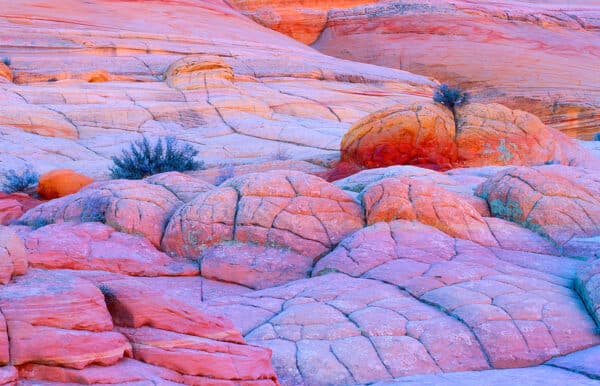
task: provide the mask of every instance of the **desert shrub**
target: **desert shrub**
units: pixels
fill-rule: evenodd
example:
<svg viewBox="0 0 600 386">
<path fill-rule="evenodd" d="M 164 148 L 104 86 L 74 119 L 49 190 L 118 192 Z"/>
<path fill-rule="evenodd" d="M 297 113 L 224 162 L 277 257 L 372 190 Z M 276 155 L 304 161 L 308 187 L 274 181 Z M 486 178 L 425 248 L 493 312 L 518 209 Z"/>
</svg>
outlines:
<svg viewBox="0 0 600 386">
<path fill-rule="evenodd" d="M 10 66 L 11 64 L 11 59 L 7 57 L 4 57 L 2 60 L 2 61 L 6 66 Z"/>
<path fill-rule="evenodd" d="M 454 112 L 455 106 L 458 106 L 464 104 L 468 101 L 469 97 L 468 93 L 465 92 L 458 88 L 453 88 L 446 84 L 441 84 L 435 92 L 433 98 L 434 102 L 440 103 L 446 106 Z"/>
<path fill-rule="evenodd" d="M 106 196 L 95 195 L 87 198 L 84 202 L 80 218 L 81 222 L 106 222 L 105 213 L 110 203 L 110 198 Z"/>
<path fill-rule="evenodd" d="M 220 169 L 220 172 L 215 181 L 215 185 L 219 185 L 223 183 L 225 181 L 233 177 L 234 177 L 234 166 L 230 164 L 225 166 Z"/>
<path fill-rule="evenodd" d="M 34 229 L 37 229 L 53 223 L 52 221 L 46 218 L 42 217 L 37 217 L 30 220 L 23 224 L 23 225 L 27 225 Z"/>
<path fill-rule="evenodd" d="M 2 187 L 2 191 L 5 193 L 23 192 L 34 186 L 38 184 L 39 178 L 39 174 L 33 170 L 29 165 L 23 171 L 19 172 L 11 169 L 6 173 L 5 177 L 5 181 Z"/>
<path fill-rule="evenodd" d="M 133 179 L 141 179 L 150 175 L 171 171 L 180 171 L 197 170 L 203 168 L 203 162 L 195 161 L 193 157 L 197 155 L 198 151 L 188 144 L 179 144 L 174 137 L 160 138 L 152 145 L 146 136 L 141 139 L 131 143 L 129 149 L 124 149 L 120 156 L 112 156 L 113 165 L 110 169 L 112 178 Z"/>
<path fill-rule="evenodd" d="M 593 140 L 596 141 L 600 141 L 600 132 L 596 133 L 595 133 L 594 137 L 593 135 Z"/>
</svg>

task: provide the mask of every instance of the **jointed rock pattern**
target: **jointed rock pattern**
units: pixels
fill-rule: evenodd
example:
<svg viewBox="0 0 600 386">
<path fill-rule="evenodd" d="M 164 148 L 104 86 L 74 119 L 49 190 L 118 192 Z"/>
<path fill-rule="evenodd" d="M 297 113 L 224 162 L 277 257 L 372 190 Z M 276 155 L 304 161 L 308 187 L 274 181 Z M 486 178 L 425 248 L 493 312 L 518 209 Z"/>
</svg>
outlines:
<svg viewBox="0 0 600 386">
<path fill-rule="evenodd" d="M 422 39 L 414 53 L 447 34 L 435 24 L 464 18 L 459 31 L 492 19 L 495 27 L 455 36 L 458 42 L 485 39 L 484 49 L 502 38 L 489 33 L 528 34 L 531 43 L 559 44 L 558 58 L 570 50 L 548 36 L 566 31 L 586 59 L 595 57 L 593 41 L 582 47 L 579 38 L 595 36 L 595 7 L 510 4 L 510 12 L 497 13 L 505 5 L 465 1 L 443 2 L 299 1 L 293 9 L 285 1 L 234 0 L 138 2 L 101 0 L 48 2 L 25 0 L 3 4 L 0 20 L 0 76 L 0 184 L 9 168 L 41 173 L 36 199 L 29 187 L 0 194 L 0 385 L 155 385 L 250 386 L 391 385 L 600 384 L 600 146 L 570 138 L 546 124 L 568 129 L 579 124 L 584 132 L 592 121 L 586 95 L 575 93 L 595 83 L 568 85 L 563 71 L 541 82 L 540 92 L 555 95 L 558 86 L 573 100 L 553 104 L 555 116 L 542 109 L 544 123 L 533 114 L 496 104 L 467 103 L 452 109 L 430 100 L 438 80 L 388 68 L 335 59 L 256 24 L 255 20 L 325 51 L 339 53 L 328 45 L 349 33 L 347 20 L 356 20 L 356 34 L 411 29 Z M 156 174 L 140 180 L 108 179 L 109 158 L 140 136 L 171 136 L 198 149 L 207 169 Z M 530 101 L 510 101 L 510 106 L 536 110 L 547 97 L 533 92 L 529 81 L 516 91 L 499 75 L 498 95 L 475 95 L 476 101 L 505 100 L 507 95 L 530 96 Z M 440 73 L 454 67 L 461 54 L 449 51 Z M 578 117 L 568 119 L 564 109 L 571 102 Z M 476 78 L 469 86 L 489 87 L 486 79 Z M 541 9 L 547 12 L 533 20 L 527 12 Z"/>
</svg>

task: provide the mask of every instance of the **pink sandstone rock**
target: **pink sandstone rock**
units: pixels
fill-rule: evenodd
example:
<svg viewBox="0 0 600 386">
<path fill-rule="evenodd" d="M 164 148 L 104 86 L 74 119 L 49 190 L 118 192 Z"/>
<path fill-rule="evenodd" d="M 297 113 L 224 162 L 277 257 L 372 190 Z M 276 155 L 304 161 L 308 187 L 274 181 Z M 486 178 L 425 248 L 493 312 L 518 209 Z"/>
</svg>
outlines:
<svg viewBox="0 0 600 386">
<path fill-rule="evenodd" d="M 165 251 L 188 257 L 196 257 L 207 246 L 224 241 L 232 240 L 286 248 L 313 258 L 317 257 L 328 251 L 347 234 L 363 226 L 361 208 L 341 190 L 318 177 L 299 172 L 275 170 L 270 172 L 244 175 L 230 180 L 217 189 L 201 195 L 191 202 L 179 208 L 171 219 L 165 231 L 162 246 Z"/>
<path fill-rule="evenodd" d="M 273 365 L 282 384 L 347 384 L 366 383 L 412 373 L 484 369 L 489 367 L 481 348 L 474 335 L 465 325 L 436 308 L 420 302 L 397 287 L 374 280 L 357 279 L 341 274 L 329 274 L 321 277 L 296 281 L 287 285 L 264 290 L 237 298 L 222 298 L 208 303 L 213 307 L 232 317 L 237 325 L 244 325 L 247 342 L 273 349 Z M 245 303 L 268 312 L 243 312 Z"/>
<path fill-rule="evenodd" d="M 97 222 L 87 223 L 66 222 L 58 224 L 52 224 L 33 231 L 25 235 L 24 239 L 29 261 L 32 267 L 50 269 L 100 270 L 136 276 L 167 276 L 194 275 L 198 274 L 198 266 L 190 262 L 174 260 L 167 255 L 159 251 L 143 237 L 130 235 L 118 232 L 108 226 Z"/>
<path fill-rule="evenodd" d="M 587 308 L 595 319 L 598 325 L 600 326 L 600 259 L 596 259 L 586 263 L 578 272 L 575 281 L 575 287 L 582 298 Z"/>
<path fill-rule="evenodd" d="M 458 195 L 447 190 L 425 182 L 413 181 L 407 178 L 386 178 L 366 187 L 361 194 L 361 198 L 365 211 L 368 225 L 380 222 L 389 222 L 397 219 L 416 220 L 422 223 L 433 226 L 452 236 L 470 240 L 486 246 L 495 246 L 497 243 L 487 224 L 478 212 Z"/>
<path fill-rule="evenodd" d="M 106 298 L 107 305 L 115 324 L 119 326 L 136 328 L 147 326 L 218 340 L 239 343 L 243 342 L 243 338 L 229 320 L 190 306 L 185 301 L 163 293 L 139 280 L 133 279 L 122 279 L 105 282 L 101 286 Z"/>
<path fill-rule="evenodd" d="M 313 259 L 290 250 L 273 248 L 248 244 L 226 244 L 211 247 L 203 251 L 200 257 L 202 276 L 206 278 L 236 283 L 255 289 L 264 289 L 307 277 L 312 267 Z"/>
<path fill-rule="evenodd" d="M 4 367 L 0 367 L 0 384 L 5 385 L 11 385 L 18 380 L 18 372 L 16 367 L 12 366 L 2 366 Z"/>
<path fill-rule="evenodd" d="M 14 230 L 6 226 L 0 225 L 0 284 L 7 284 L 13 276 L 24 274 L 27 270 L 28 266 L 27 254 L 23 242 Z"/>
<path fill-rule="evenodd" d="M 8 323 L 15 321 L 27 323 L 36 326 L 45 326 L 63 329 L 86 330 L 96 332 L 112 330 L 113 325 L 110 315 L 107 310 L 102 293 L 90 282 L 62 272 L 45 271 L 31 268 L 27 274 L 16 278 L 13 282 L 0 288 L 0 308 Z"/>
<path fill-rule="evenodd" d="M 341 163 L 352 163 L 365 168 L 373 168 L 401 164 L 411 164 L 433 169 L 447 169 L 457 162 L 457 146 L 454 139 L 457 134 L 452 114 L 448 109 L 441 105 L 430 102 L 426 103 L 421 102 L 408 105 L 396 105 L 374 113 L 355 124 L 344 136 L 341 143 Z"/>
<path fill-rule="evenodd" d="M 8 364 L 10 360 L 9 349 L 10 345 L 7 328 L 6 321 L 3 315 L 2 316 L 0 312 L 0 365 L 3 366 Z"/>
<path fill-rule="evenodd" d="M 397 105 L 372 114 L 355 124 L 342 138 L 340 162 L 328 175 L 328 179 L 333 180 L 345 177 L 349 171 L 403 164 L 415 165 L 437 170 L 447 170 L 453 167 L 472 167 L 496 165 L 540 165 L 552 163 L 598 169 L 597 158 L 573 139 L 543 124 L 535 115 L 519 110 L 512 110 L 500 104 L 487 105 L 472 103 L 457 107 L 453 117 L 451 111 L 440 104 L 418 102 L 409 107 Z"/>
<path fill-rule="evenodd" d="M 182 203 L 175 195 L 163 187 L 143 181 L 123 180 L 113 180 L 106 182 L 100 182 L 90 185 L 78 193 L 48 202 L 32 209 L 23 216 L 23 222 L 30 223 L 38 218 L 45 219 L 50 222 L 60 222 L 84 219 L 86 216 L 105 218 L 106 224 L 120 231 L 127 233 L 142 235 L 156 246 L 160 245 L 164 227 L 172 213 Z"/>
<path fill-rule="evenodd" d="M 171 135 L 196 147 L 208 167 L 240 162 L 263 162 L 286 152 L 296 159 L 319 159 L 335 155 L 344 132 L 355 122 L 370 113 L 394 104 L 415 102 L 430 97 L 435 82 L 429 78 L 402 71 L 336 59 L 318 52 L 285 36 L 261 27 L 223 1 L 152 3 L 140 10 L 137 3 L 93 0 L 84 11 L 74 0 L 53 4 L 51 10 L 37 7 L 39 0 L 7 6 L 0 32 L 15 51 L 10 53 L 14 83 L 4 83 L 0 95 L 6 106 L 0 115 L 3 159 L 20 166 L 25 158 L 40 172 L 67 167 L 98 180 L 107 178 L 112 156 L 141 134 L 156 136 Z M 173 82 L 173 70 L 184 69 L 180 81 Z M 28 22 L 11 29 L 13 16 Z M 53 50 L 66 50 L 60 57 L 48 53 Z M 132 50 L 142 50 L 134 55 L 121 55 Z M 199 26 L 198 18 L 211 21 Z M 223 70 L 211 69 L 212 63 Z M 27 143 L 26 153 L 21 149 Z"/>
<path fill-rule="evenodd" d="M 440 307 L 446 314 L 460 319 L 475 334 L 492 366 L 498 368 L 536 365 L 556 355 L 598 344 L 598 337 L 593 334 L 593 323 L 570 287 L 571 277 L 582 263 L 568 258 L 482 247 L 469 241 L 453 238 L 423 224 L 405 221 L 396 221 L 389 223 L 378 223 L 357 232 L 342 243 L 338 248 L 318 262 L 313 271 L 313 275 L 332 270 L 399 286 L 424 303 Z"/>
<path fill-rule="evenodd" d="M 304 161 L 290 159 L 288 160 L 272 160 L 264 162 L 236 165 L 231 164 L 199 171 L 190 172 L 189 174 L 195 177 L 200 178 L 214 184 L 219 185 L 228 179 L 246 174 L 265 172 L 275 170 L 295 170 L 309 174 L 320 175 L 328 170 L 325 167 Z"/>
<path fill-rule="evenodd" d="M 592 67 L 598 60 L 598 4 L 582 1 L 509 1 L 479 2 L 471 0 L 403 3 L 363 1 L 354 3 L 349 8 L 346 1 L 320 2 L 315 6 L 313 2 L 290 3 L 277 0 L 259 1 L 236 0 L 234 4 L 265 26 L 287 34 L 329 55 L 349 60 L 363 62 L 420 73 L 467 89 L 476 101 L 497 102 L 528 111 L 540 116 L 544 122 L 570 134 L 589 139 L 597 129 L 598 117 L 597 78 Z M 494 58 L 493 62 L 481 59 L 487 57 Z"/>
<path fill-rule="evenodd" d="M 145 181 L 153 184 L 162 186 L 177 196 L 178 199 L 185 203 L 192 200 L 201 193 L 214 189 L 214 186 L 207 182 L 189 175 L 177 172 L 168 172 L 154 175 L 146 178 Z"/>
<path fill-rule="evenodd" d="M 11 194 L 0 192 L 0 225 L 8 225 L 18 219 L 24 213 L 30 209 L 42 203 L 43 202 L 30 196 L 27 194 L 18 192 Z"/>
<path fill-rule="evenodd" d="M 82 369 L 77 369 L 36 364 L 28 364 L 19 366 L 19 377 L 23 380 L 29 380 L 81 384 L 127 384 L 135 382 L 151 381 L 157 384 L 171 385 L 183 383 L 181 374 L 161 367 L 151 365 L 129 358 L 125 358 L 110 366 L 90 365 Z"/>
<path fill-rule="evenodd" d="M 35 326 L 25 322 L 17 321 L 8 321 L 10 344 L 10 353 L 11 363 L 17 365 L 28 363 L 36 363 L 81 369 L 90 364 L 112 365 L 125 356 L 131 356 L 131 346 L 125 337 L 118 333 L 110 331 L 104 332 L 94 332 L 83 330 L 72 330 L 43 326 Z"/>
<path fill-rule="evenodd" d="M 229 343 L 147 327 L 136 329 L 118 329 L 132 342 L 135 358 L 144 362 L 174 370 L 182 374 L 205 377 L 214 379 L 239 381 L 265 379 L 277 380 L 271 365 L 271 353 L 268 349 L 243 344 Z"/>
<path fill-rule="evenodd" d="M 574 237 L 587 237 L 600 235 L 600 173 L 588 169 L 568 167 L 557 165 L 550 165 L 531 168 L 521 167 L 508 169 L 493 176 L 480 186 L 477 193 L 488 201 L 492 214 L 523 225 L 551 239 L 560 246 Z"/>
</svg>

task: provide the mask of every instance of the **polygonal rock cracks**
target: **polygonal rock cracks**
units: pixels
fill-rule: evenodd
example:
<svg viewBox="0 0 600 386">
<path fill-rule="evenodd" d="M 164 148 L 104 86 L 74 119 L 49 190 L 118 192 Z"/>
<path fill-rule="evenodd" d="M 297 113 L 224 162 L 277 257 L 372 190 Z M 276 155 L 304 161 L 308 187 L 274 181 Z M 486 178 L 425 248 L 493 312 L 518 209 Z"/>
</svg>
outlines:
<svg viewBox="0 0 600 386">
<path fill-rule="evenodd" d="M 224 241 L 233 240 L 290 249 L 304 255 L 315 258 L 330 250 L 346 235 L 364 226 L 361 207 L 341 190 L 318 177 L 294 171 L 273 171 L 265 173 L 246 175 L 229 180 L 217 189 L 199 195 L 194 200 L 179 208 L 170 220 L 163 237 L 162 246 L 165 251 L 188 257 L 197 257 L 204 247 Z"/>
<path fill-rule="evenodd" d="M 492 215 L 516 222 L 549 238 L 561 246 L 576 237 L 588 237 L 600 235 L 600 173 L 588 169 L 569 167 L 558 165 L 548 165 L 536 167 L 516 167 L 497 173 L 479 187 L 477 193 L 488 201 Z"/>
</svg>

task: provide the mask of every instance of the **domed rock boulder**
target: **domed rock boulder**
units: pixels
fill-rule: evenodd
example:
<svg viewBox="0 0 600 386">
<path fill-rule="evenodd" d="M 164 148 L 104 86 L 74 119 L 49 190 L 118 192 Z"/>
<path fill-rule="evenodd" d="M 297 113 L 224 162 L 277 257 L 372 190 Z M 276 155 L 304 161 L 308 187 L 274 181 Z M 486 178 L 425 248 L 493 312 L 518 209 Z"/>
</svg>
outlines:
<svg viewBox="0 0 600 386">
<path fill-rule="evenodd" d="M 361 170 L 386 166 L 408 164 L 438 170 L 446 170 L 450 168 L 501 165 L 523 165 L 527 166 L 553 164 L 598 168 L 597 158 L 573 139 L 543 124 L 535 115 L 519 110 L 512 110 L 500 104 L 469 104 L 457 107 L 455 116 L 444 106 L 430 102 L 419 102 L 408 106 L 398 105 L 381 110 L 364 118 L 353 126 L 342 139 L 340 163 L 328 175 L 329 180 L 340 179 Z"/>
<path fill-rule="evenodd" d="M 492 215 L 518 223 L 539 233 L 553 240 L 559 247 L 576 237 L 588 237 L 600 235 L 600 173 L 588 169 L 569 167 L 558 165 L 548 165 L 536 167 L 515 167 L 500 172 L 490 178 L 478 188 L 477 193 L 488 201 Z"/>
<path fill-rule="evenodd" d="M 311 258 L 315 258 L 327 252 L 349 233 L 361 228 L 364 224 L 361 207 L 340 189 L 318 177 L 300 172 L 276 170 L 270 172 L 249 174 L 231 179 L 217 189 L 201 194 L 192 201 L 178 209 L 169 222 L 161 245 L 165 251 L 188 257 L 197 257 L 204 248 L 222 241 L 234 240 L 239 242 L 287 248 Z"/>
<path fill-rule="evenodd" d="M 40 176 L 39 182 L 37 188 L 37 192 L 41 198 L 48 199 L 53 199 L 63 197 L 77 192 L 82 188 L 94 182 L 91 178 L 68 169 L 56 169 Z"/>
<path fill-rule="evenodd" d="M 492 165 L 541 165 L 551 163 L 598 168 L 598 160 L 588 151 L 571 138 L 560 132 L 547 126 L 535 115 L 519 110 L 512 110 L 500 104 L 480 104 L 474 103 L 458 107 L 456 111 L 457 132 L 456 139 L 458 150 L 458 165 L 468 167 Z"/>
<path fill-rule="evenodd" d="M 465 239 L 471 240 L 482 245 L 497 246 L 497 242 L 487 224 L 477 210 L 457 194 L 428 183 L 400 177 L 383 179 L 367 187 L 361 194 L 362 202 L 366 212 L 367 223 L 387 222 L 399 219 L 410 220 L 416 220 L 424 224 L 433 226 L 452 236 Z"/>
<path fill-rule="evenodd" d="M 22 221 L 28 225 L 38 222 L 51 223 L 69 221 L 98 221 L 103 222 L 120 231 L 144 236 L 155 246 L 159 246 L 163 231 L 173 211 L 183 203 L 171 192 L 163 187 L 140 180 L 113 180 L 111 181 L 94 183 L 77 193 L 51 201 L 36 207 L 29 211 L 22 217 Z"/>
<path fill-rule="evenodd" d="M 455 141 L 455 126 L 451 112 L 443 106 L 428 102 L 405 105 L 396 105 L 376 112 L 359 121 L 343 136 L 341 143 L 341 163 L 355 164 L 365 168 L 372 168 L 402 164 L 410 164 L 435 169 L 449 169 L 457 160 L 457 151 Z"/>
<path fill-rule="evenodd" d="M 204 89 L 207 87 L 207 83 L 214 84 L 215 82 L 227 84 L 233 81 L 234 75 L 232 68 L 222 57 L 213 55 L 187 55 L 173 63 L 167 70 L 165 74 L 165 78 L 168 85 L 174 88 L 185 90 Z"/>
</svg>

